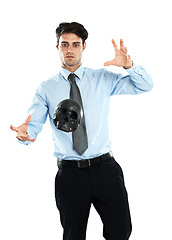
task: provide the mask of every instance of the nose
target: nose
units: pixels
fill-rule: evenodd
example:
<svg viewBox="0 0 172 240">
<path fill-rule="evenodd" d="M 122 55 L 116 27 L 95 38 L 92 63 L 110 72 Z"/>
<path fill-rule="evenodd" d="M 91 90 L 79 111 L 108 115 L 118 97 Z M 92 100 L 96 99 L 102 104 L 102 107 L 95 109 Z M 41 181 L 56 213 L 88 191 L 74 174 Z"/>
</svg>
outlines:
<svg viewBox="0 0 172 240">
<path fill-rule="evenodd" d="M 72 46 L 69 46 L 68 49 L 68 53 L 72 53 L 73 51 Z"/>
</svg>

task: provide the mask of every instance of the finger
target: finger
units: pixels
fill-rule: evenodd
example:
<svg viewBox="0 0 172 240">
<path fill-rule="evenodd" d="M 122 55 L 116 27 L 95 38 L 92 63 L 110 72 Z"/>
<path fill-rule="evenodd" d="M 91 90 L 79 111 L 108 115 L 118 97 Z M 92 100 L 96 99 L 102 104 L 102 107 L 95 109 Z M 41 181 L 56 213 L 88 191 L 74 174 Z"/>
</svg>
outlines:
<svg viewBox="0 0 172 240">
<path fill-rule="evenodd" d="M 16 138 L 20 141 L 24 141 L 22 139 L 16 136 Z"/>
<path fill-rule="evenodd" d="M 124 50 L 124 44 L 123 39 L 120 39 L 120 50 Z"/>
<path fill-rule="evenodd" d="M 114 39 L 112 39 L 112 43 L 115 49 L 115 51 L 118 50 L 117 44 L 116 43 Z"/>
<path fill-rule="evenodd" d="M 32 139 L 29 134 L 26 134 L 26 139 L 25 137 L 26 140 L 24 141 L 29 141 L 33 142 L 37 139 Z"/>
<path fill-rule="evenodd" d="M 18 139 L 23 141 L 23 139 L 27 138 L 28 134 L 26 134 L 18 133 L 16 137 L 17 139 L 18 137 Z"/>
<path fill-rule="evenodd" d="M 29 141 L 33 142 L 37 139 L 31 139 L 29 135 L 27 134 L 19 134 L 15 137 L 21 141 Z"/>
<path fill-rule="evenodd" d="M 16 138 L 21 141 L 23 141 L 23 136 L 21 134 L 17 134 Z"/>
<path fill-rule="evenodd" d="M 127 61 L 131 61 L 131 56 L 129 54 L 127 57 Z"/>
<path fill-rule="evenodd" d="M 31 139 L 29 135 L 28 136 L 28 141 L 34 142 L 35 141 L 37 140 L 35 139 Z"/>
<path fill-rule="evenodd" d="M 113 59 L 112 61 L 108 61 L 104 63 L 104 66 L 108 66 L 113 65 Z"/>
<path fill-rule="evenodd" d="M 14 127 L 12 124 L 10 127 L 10 129 L 13 131 L 19 132 L 18 131 L 17 127 Z"/>
<path fill-rule="evenodd" d="M 124 47 L 124 52 L 127 53 L 128 51 L 127 47 Z"/>
<path fill-rule="evenodd" d="M 29 115 L 25 122 L 26 126 L 27 125 L 30 123 L 31 119 L 31 115 Z"/>
</svg>

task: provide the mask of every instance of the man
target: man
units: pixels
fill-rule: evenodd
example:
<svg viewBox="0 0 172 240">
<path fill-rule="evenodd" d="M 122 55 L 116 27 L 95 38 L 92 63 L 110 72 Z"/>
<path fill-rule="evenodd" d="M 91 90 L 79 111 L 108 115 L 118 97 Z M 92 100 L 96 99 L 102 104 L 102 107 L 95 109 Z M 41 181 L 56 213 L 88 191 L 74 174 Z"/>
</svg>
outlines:
<svg viewBox="0 0 172 240">
<path fill-rule="evenodd" d="M 55 185 L 55 194 L 57 207 L 60 213 L 61 223 L 64 229 L 63 240 L 84 240 L 86 237 L 86 230 L 90 207 L 92 203 L 100 216 L 103 224 L 103 235 L 106 240 L 128 240 L 131 233 L 131 221 L 127 193 L 125 188 L 122 170 L 111 154 L 111 144 L 108 131 L 108 119 L 110 96 L 120 94 L 137 94 L 150 91 L 153 86 L 151 78 L 143 67 L 138 66 L 132 61 L 124 44 L 122 38 L 120 41 L 120 49 L 114 40 L 111 40 L 115 50 L 115 55 L 114 59 L 104 64 L 106 66 L 113 65 L 125 68 L 128 73 L 127 76 L 116 74 L 105 69 L 95 70 L 83 67 L 81 63 L 82 55 L 86 48 L 86 41 L 88 33 L 84 26 L 75 22 L 71 23 L 61 23 L 56 30 L 57 42 L 57 47 L 62 64 L 62 67 L 59 73 L 45 82 L 41 83 L 34 97 L 32 105 L 29 110 L 29 115 L 25 123 L 18 127 L 11 126 L 12 130 L 17 132 L 17 137 L 22 143 L 27 144 L 30 142 L 34 142 L 42 127 L 45 122 L 48 114 L 50 119 L 55 147 L 55 156 L 58 160 L 58 164 L 59 170 L 56 176 Z M 77 137 L 72 133 L 67 133 L 57 129 L 53 123 L 53 114 L 56 107 L 62 100 L 67 99 L 78 94 L 77 92 L 72 93 L 73 82 L 75 85 L 75 91 L 80 91 L 81 105 L 83 109 L 84 115 L 82 124 L 83 138 L 79 128 Z M 79 139 L 79 143 L 74 146 L 75 139 Z M 76 148 L 84 146 L 82 150 Z M 71 72 L 74 80 L 71 80 Z M 78 85 L 79 90 L 76 89 Z"/>
</svg>

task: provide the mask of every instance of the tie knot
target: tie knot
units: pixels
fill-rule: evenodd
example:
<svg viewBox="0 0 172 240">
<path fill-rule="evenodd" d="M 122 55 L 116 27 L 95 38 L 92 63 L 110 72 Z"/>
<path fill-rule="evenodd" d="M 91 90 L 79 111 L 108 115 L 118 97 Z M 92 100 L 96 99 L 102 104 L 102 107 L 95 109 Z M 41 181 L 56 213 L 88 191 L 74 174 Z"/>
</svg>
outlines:
<svg viewBox="0 0 172 240">
<path fill-rule="evenodd" d="M 75 83 L 76 82 L 75 79 L 75 74 L 73 74 L 71 73 L 68 77 L 68 78 L 70 82 L 71 83 Z"/>
</svg>

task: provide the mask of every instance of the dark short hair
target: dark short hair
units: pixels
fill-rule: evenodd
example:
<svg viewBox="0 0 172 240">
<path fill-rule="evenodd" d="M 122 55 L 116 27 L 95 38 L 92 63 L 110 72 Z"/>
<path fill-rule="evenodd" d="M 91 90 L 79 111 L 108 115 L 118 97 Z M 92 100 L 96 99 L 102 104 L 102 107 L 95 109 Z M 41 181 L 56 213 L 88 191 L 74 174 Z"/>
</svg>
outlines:
<svg viewBox="0 0 172 240">
<path fill-rule="evenodd" d="M 76 22 L 70 22 L 72 23 L 65 22 L 61 22 L 63 23 L 60 23 L 56 30 L 56 32 L 57 42 L 59 43 L 60 36 L 64 33 L 72 33 L 76 35 L 82 39 L 83 45 L 85 41 L 88 37 L 88 33 L 86 29 L 85 29 L 83 25 Z"/>
</svg>

